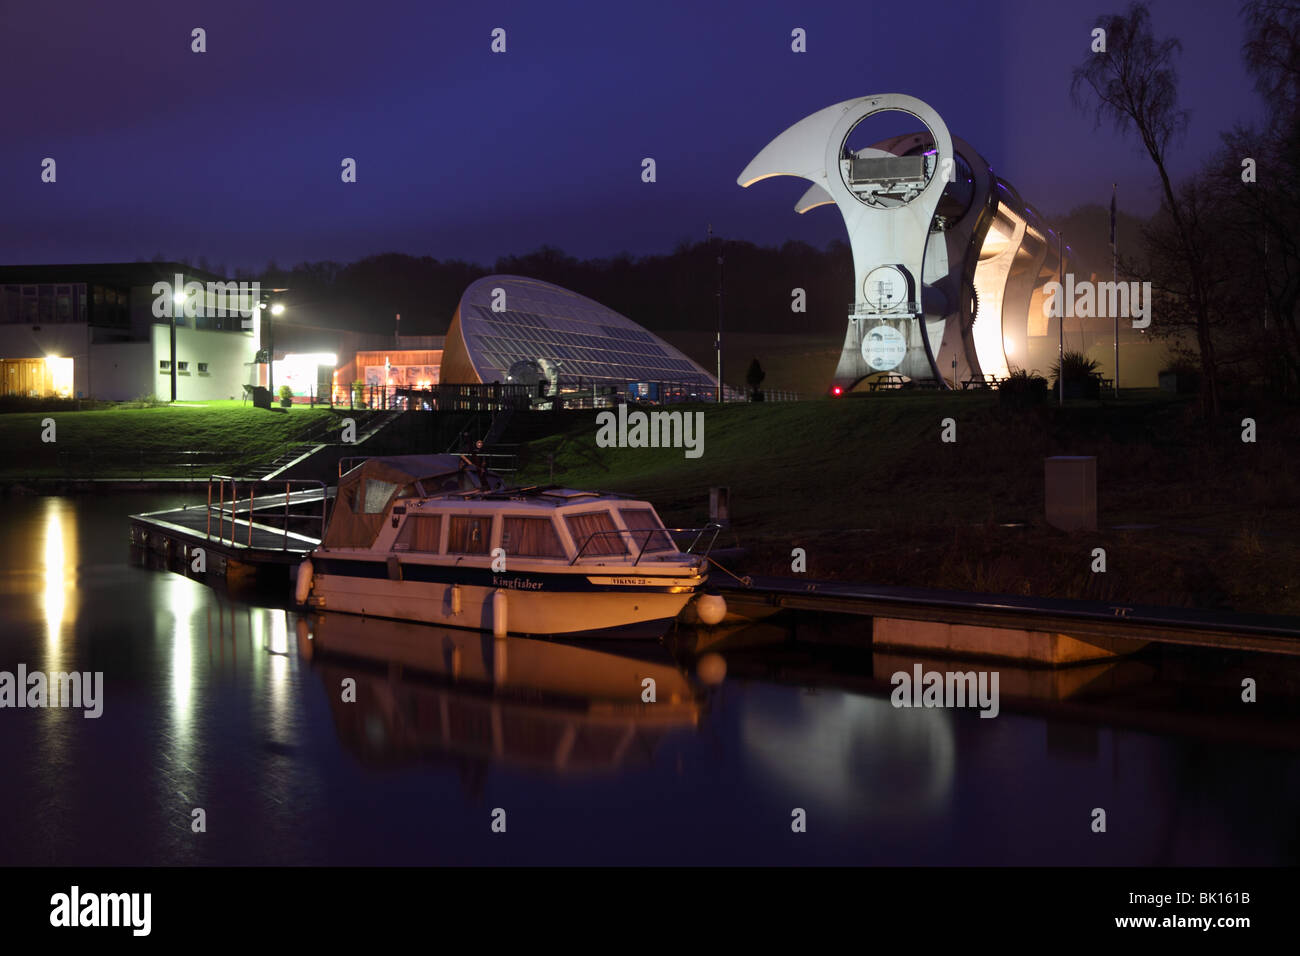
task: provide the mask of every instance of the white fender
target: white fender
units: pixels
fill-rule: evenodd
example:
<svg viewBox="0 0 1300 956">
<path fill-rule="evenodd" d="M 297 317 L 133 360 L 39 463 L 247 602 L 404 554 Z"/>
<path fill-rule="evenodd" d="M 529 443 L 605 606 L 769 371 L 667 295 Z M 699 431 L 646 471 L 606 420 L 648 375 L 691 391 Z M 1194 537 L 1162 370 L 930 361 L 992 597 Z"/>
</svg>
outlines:
<svg viewBox="0 0 1300 956">
<path fill-rule="evenodd" d="M 724 619 L 727 609 L 725 600 L 721 595 L 706 593 L 699 596 L 697 600 L 697 612 L 701 621 L 705 624 L 710 626 L 718 624 Z"/>
<path fill-rule="evenodd" d="M 506 637 L 508 630 L 508 617 L 507 596 L 505 591 L 498 589 L 492 595 L 492 627 L 494 637 Z"/>
<path fill-rule="evenodd" d="M 312 588 L 314 574 L 312 561 L 308 557 L 299 564 L 295 592 L 295 600 L 300 605 L 305 604 Z"/>
</svg>

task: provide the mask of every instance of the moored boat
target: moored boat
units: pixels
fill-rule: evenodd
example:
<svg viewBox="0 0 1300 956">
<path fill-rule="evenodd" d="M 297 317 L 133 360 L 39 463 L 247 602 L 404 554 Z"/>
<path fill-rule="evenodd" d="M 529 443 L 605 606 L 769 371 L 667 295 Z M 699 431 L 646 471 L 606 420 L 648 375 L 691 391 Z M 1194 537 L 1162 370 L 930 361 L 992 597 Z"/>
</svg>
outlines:
<svg viewBox="0 0 1300 956">
<path fill-rule="evenodd" d="M 693 538 L 685 552 L 674 539 L 687 529 L 666 529 L 650 502 L 613 494 L 551 487 L 509 488 L 501 477 L 459 455 L 425 455 L 366 459 L 342 476 L 322 543 L 299 568 L 297 600 L 318 609 L 514 634 L 640 636 L 637 625 L 663 629 L 701 590 L 707 578 L 707 551 L 718 528 L 688 529 Z"/>
</svg>

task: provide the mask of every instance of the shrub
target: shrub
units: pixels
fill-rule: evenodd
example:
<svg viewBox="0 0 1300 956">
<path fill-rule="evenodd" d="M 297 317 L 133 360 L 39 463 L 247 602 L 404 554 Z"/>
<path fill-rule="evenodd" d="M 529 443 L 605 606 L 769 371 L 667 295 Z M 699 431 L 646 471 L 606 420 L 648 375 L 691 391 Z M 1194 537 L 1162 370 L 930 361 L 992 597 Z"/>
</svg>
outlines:
<svg viewBox="0 0 1300 956">
<path fill-rule="evenodd" d="M 999 401 L 1005 405 L 1021 407 L 1043 404 L 1047 397 L 1048 381 L 1040 375 L 1021 369 L 1014 369 L 998 387 Z"/>
<path fill-rule="evenodd" d="M 282 402 L 291 402 L 293 398 L 293 391 L 288 385 L 282 385 L 278 392 L 280 398 Z"/>
<path fill-rule="evenodd" d="M 1081 352 L 1066 351 L 1052 368 L 1052 389 L 1058 390 L 1063 376 L 1066 393 L 1094 399 L 1100 396 L 1100 376 L 1098 363 Z"/>
</svg>

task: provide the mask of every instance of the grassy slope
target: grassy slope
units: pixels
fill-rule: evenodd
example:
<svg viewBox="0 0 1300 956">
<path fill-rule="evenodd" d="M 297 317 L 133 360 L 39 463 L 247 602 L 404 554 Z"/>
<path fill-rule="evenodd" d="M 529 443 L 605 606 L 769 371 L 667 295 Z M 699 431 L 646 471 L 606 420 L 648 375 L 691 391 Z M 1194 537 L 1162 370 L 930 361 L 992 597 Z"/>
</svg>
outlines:
<svg viewBox="0 0 1300 956">
<path fill-rule="evenodd" d="M 631 492 L 651 498 L 671 523 L 691 526 L 707 519 L 707 488 L 729 485 L 737 538 L 752 549 L 747 571 L 789 574 L 791 547 L 807 548 L 810 576 L 1147 603 L 1227 607 L 1277 613 L 1300 613 L 1300 474 L 1296 467 L 1300 421 L 1258 411 L 1259 441 L 1245 445 L 1237 423 L 1210 430 L 1198 423 L 1188 402 L 1152 392 L 1131 394 L 1119 405 L 1088 404 L 1012 412 L 987 394 L 869 396 L 788 404 L 694 406 L 705 413 L 705 454 L 693 461 L 677 449 L 597 449 L 594 425 L 534 443 L 523 480 L 547 481 L 546 454 L 556 454 L 556 480 L 569 485 Z M 1043 523 L 1043 457 L 1059 454 L 1098 456 L 1099 525 L 1097 533 L 1067 535 Z M 1094 574 L 1090 568 L 1092 547 L 1107 549 L 1107 574 Z M 957 421 L 957 443 L 940 442 L 941 419 Z M 1156 529 L 1114 531 L 1125 524 L 1158 524 Z M 1002 528 L 1008 522 L 1026 522 L 1026 528 Z"/>
<path fill-rule="evenodd" d="M 224 464 L 231 466 L 274 456 L 313 424 L 334 414 L 327 410 L 295 407 L 288 411 L 258 409 L 225 400 L 200 406 L 181 405 L 146 408 L 115 407 L 110 409 L 76 412 L 12 413 L 0 415 L 0 442 L 7 452 L 0 464 L 0 477 L 164 476 L 187 473 L 185 466 L 173 464 L 177 451 L 207 451 L 224 453 Z M 42 421 L 48 417 L 54 420 L 57 442 L 42 442 Z M 206 462 L 200 471 L 210 468 Z"/>
<path fill-rule="evenodd" d="M 804 398 L 813 398 L 824 394 L 828 388 L 843 346 L 844 332 L 832 335 L 731 333 L 724 330 L 724 378 L 726 383 L 742 389 L 746 388 L 745 376 L 752 360 L 757 358 L 766 374 L 762 387 L 797 392 Z M 715 333 L 708 331 L 674 331 L 663 333 L 664 337 L 707 370 L 712 371 L 716 368 Z"/>
</svg>

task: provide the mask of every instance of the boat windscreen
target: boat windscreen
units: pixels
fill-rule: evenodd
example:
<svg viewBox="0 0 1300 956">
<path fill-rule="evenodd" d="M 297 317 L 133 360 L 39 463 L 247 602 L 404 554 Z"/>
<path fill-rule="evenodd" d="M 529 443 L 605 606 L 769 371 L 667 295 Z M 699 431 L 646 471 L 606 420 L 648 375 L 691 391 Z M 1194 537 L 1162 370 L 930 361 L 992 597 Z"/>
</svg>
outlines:
<svg viewBox="0 0 1300 956">
<path fill-rule="evenodd" d="M 565 521 L 581 556 L 586 557 L 597 555 L 621 555 L 627 553 L 626 543 L 623 539 L 627 534 L 616 529 L 611 516 L 607 511 L 593 511 L 565 515 Z"/>
<path fill-rule="evenodd" d="M 619 508 L 619 514 L 630 533 L 634 548 L 639 550 L 643 547 L 647 552 L 677 549 L 651 508 Z"/>
</svg>

